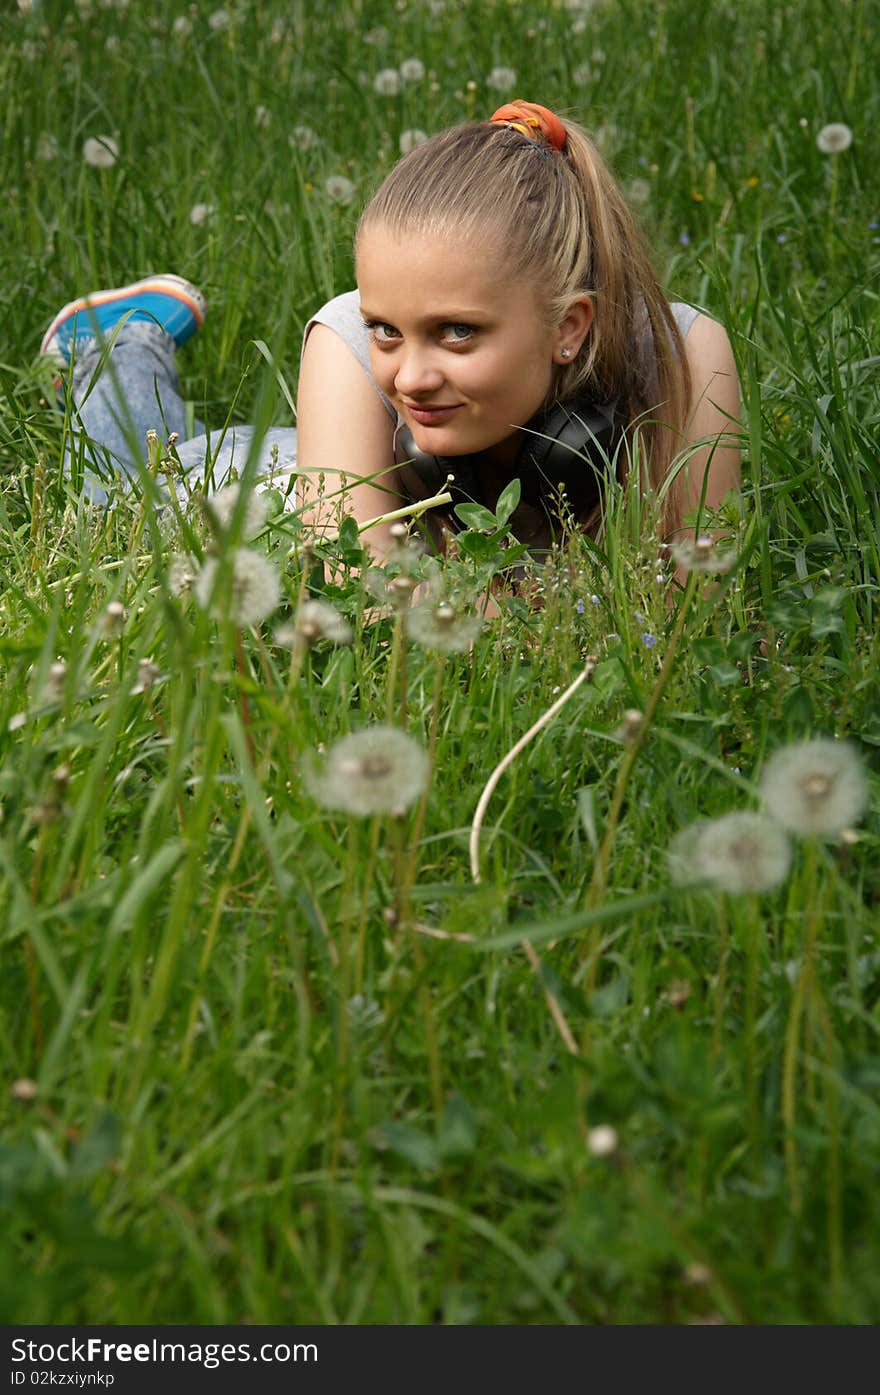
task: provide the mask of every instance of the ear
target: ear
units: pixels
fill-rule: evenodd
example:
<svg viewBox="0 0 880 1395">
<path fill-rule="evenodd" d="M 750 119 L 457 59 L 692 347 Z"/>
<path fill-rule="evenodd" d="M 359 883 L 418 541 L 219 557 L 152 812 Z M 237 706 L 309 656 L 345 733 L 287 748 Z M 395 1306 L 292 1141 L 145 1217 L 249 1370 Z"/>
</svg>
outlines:
<svg viewBox="0 0 880 1395">
<path fill-rule="evenodd" d="M 572 362 L 580 350 L 590 328 L 594 317 L 594 307 L 592 299 L 585 294 L 573 300 L 556 330 L 555 335 L 553 357 L 555 363 L 563 365 Z"/>
</svg>

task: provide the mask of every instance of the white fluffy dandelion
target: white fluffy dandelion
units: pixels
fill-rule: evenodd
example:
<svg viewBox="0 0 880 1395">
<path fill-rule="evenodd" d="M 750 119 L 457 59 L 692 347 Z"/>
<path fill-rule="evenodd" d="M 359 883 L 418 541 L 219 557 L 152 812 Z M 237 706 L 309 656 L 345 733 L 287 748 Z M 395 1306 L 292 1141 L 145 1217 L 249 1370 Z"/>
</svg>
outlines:
<svg viewBox="0 0 880 1395">
<path fill-rule="evenodd" d="M 51 133 L 43 132 L 38 139 L 35 151 L 36 160 L 43 162 L 49 162 L 53 161 L 58 157 L 59 149 L 57 138 Z"/>
<path fill-rule="evenodd" d="M 587 1149 L 592 1156 L 603 1158 L 611 1156 L 617 1151 L 619 1142 L 617 1131 L 610 1124 L 602 1124 L 592 1127 L 587 1133 Z"/>
<path fill-rule="evenodd" d="M 188 595 L 197 580 L 200 570 L 198 561 L 192 555 L 176 554 L 170 561 L 167 584 L 169 593 L 178 598 Z"/>
<path fill-rule="evenodd" d="M 293 127 L 288 137 L 288 142 L 292 149 L 303 152 L 313 149 L 318 145 L 319 139 L 317 133 L 309 125 L 301 124 Z"/>
<path fill-rule="evenodd" d="M 412 128 L 402 132 L 399 141 L 399 147 L 401 155 L 406 155 L 418 146 L 424 143 L 428 140 L 428 134 L 424 131 L 418 128 Z"/>
<path fill-rule="evenodd" d="M 631 180 L 627 188 L 628 197 L 631 203 L 637 206 L 642 206 L 648 203 L 651 195 L 651 186 L 648 181 L 640 177 L 636 177 Z"/>
<path fill-rule="evenodd" d="M 145 657 L 139 661 L 136 681 L 130 690 L 130 695 L 136 696 L 152 688 L 162 675 L 158 666 L 150 659 Z"/>
<path fill-rule="evenodd" d="M 233 482 L 202 501 L 206 513 L 220 531 L 227 531 L 237 507 L 242 485 Z M 246 501 L 241 527 L 241 537 L 251 538 L 258 534 L 264 526 L 267 518 L 269 505 L 264 493 L 254 491 L 250 493 Z"/>
<path fill-rule="evenodd" d="M 845 123 L 830 123 L 823 127 L 817 134 L 816 143 L 820 152 L 827 155 L 838 154 L 848 149 L 853 142 L 853 132 Z"/>
<path fill-rule="evenodd" d="M 206 203 L 197 203 L 190 209 L 189 220 L 192 226 L 200 226 L 206 223 L 213 217 L 215 210 L 213 205 Z"/>
<path fill-rule="evenodd" d="M 212 615 L 219 619 L 227 618 L 239 627 L 259 624 L 275 611 L 281 599 L 280 581 L 276 570 L 265 557 L 247 548 L 238 548 L 231 555 L 232 578 L 229 590 L 221 584 L 214 595 L 218 568 L 222 564 L 217 558 L 209 558 L 201 570 L 193 588 L 195 598 L 203 609 L 210 607 Z"/>
<path fill-rule="evenodd" d="M 219 9 L 211 13 L 208 19 L 208 28 L 214 32 L 220 32 L 228 28 L 231 22 L 231 18 L 228 12 L 223 9 Z"/>
<path fill-rule="evenodd" d="M 867 780 L 858 754 L 850 743 L 826 738 L 819 738 L 793 744 L 776 751 L 766 763 L 761 776 L 760 791 L 769 814 L 785 827 L 798 834 L 835 836 L 859 821 L 866 807 L 868 796 Z"/>
<path fill-rule="evenodd" d="M 401 77 L 398 71 L 392 68 L 382 68 L 376 74 L 373 81 L 373 88 L 378 95 L 390 97 L 398 95 L 401 89 Z"/>
<path fill-rule="evenodd" d="M 425 75 L 425 66 L 423 62 L 415 56 L 402 61 L 399 68 L 400 76 L 404 82 L 410 83 L 421 81 Z"/>
<path fill-rule="evenodd" d="M 83 145 L 83 158 L 86 164 L 95 168 L 110 168 L 115 164 L 119 156 L 119 146 L 117 140 L 113 137 L 107 134 L 87 138 Z"/>
<path fill-rule="evenodd" d="M 67 679 L 68 667 L 65 661 L 59 659 L 50 665 L 40 693 L 40 702 L 45 703 L 56 703 L 61 701 L 64 695 Z"/>
<path fill-rule="evenodd" d="M 349 644 L 353 638 L 352 628 L 340 613 L 329 603 L 314 599 L 307 599 L 300 605 L 293 625 L 286 626 L 276 632 L 276 638 L 279 643 L 288 644 L 302 643 L 309 646 L 322 639 L 339 644 Z"/>
<path fill-rule="evenodd" d="M 310 794 L 322 807 L 359 816 L 378 814 L 402 815 L 424 791 L 428 780 L 429 764 L 427 753 L 412 737 L 397 728 L 380 724 L 344 737 L 330 748 L 322 764 L 306 767 L 305 781 Z"/>
<path fill-rule="evenodd" d="M 343 205 L 351 204 L 356 192 L 356 186 L 351 180 L 341 175 L 332 175 L 325 180 L 325 190 L 331 202 Z"/>
<path fill-rule="evenodd" d="M 724 574 L 730 571 L 736 562 L 737 554 L 733 550 L 719 547 L 715 540 L 710 537 L 701 536 L 694 540 L 684 540 L 670 544 L 670 552 L 675 562 L 686 570 L 701 574 Z"/>
<path fill-rule="evenodd" d="M 482 618 L 478 615 L 464 615 L 447 599 L 431 600 L 421 603 L 406 612 L 406 630 L 409 638 L 429 649 L 444 653 L 463 652 L 470 648 L 482 627 Z"/>
<path fill-rule="evenodd" d="M 751 811 L 736 811 L 713 820 L 701 821 L 682 830 L 673 841 L 668 852 L 670 871 L 674 880 L 680 883 L 703 882 L 732 894 L 769 891 L 783 882 L 788 874 L 791 862 L 791 847 L 784 829 L 770 817 Z"/>
<path fill-rule="evenodd" d="M 490 89 L 506 92 L 513 88 L 517 80 L 516 69 L 504 66 L 495 66 L 486 77 L 486 84 Z"/>
</svg>

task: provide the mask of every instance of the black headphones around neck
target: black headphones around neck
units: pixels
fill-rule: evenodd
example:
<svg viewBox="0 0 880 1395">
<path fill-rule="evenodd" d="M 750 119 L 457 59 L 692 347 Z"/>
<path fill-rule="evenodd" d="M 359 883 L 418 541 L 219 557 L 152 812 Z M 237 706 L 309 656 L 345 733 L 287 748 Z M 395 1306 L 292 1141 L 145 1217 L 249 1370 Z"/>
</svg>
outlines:
<svg viewBox="0 0 880 1395">
<path fill-rule="evenodd" d="M 587 398 L 572 398 L 536 415 L 519 430 L 524 434 L 510 478 L 520 478 L 522 503 L 549 516 L 561 485 L 576 517 L 587 517 L 602 498 L 602 482 L 613 467 L 613 455 L 619 436 L 615 401 L 599 403 Z M 408 427 L 402 422 L 395 433 L 395 457 L 404 487 L 412 498 L 426 498 L 448 487 L 454 505 L 466 501 L 481 502 L 480 454 L 452 457 L 429 456 L 418 449 Z M 448 475 L 454 476 L 454 481 L 447 486 Z"/>
</svg>

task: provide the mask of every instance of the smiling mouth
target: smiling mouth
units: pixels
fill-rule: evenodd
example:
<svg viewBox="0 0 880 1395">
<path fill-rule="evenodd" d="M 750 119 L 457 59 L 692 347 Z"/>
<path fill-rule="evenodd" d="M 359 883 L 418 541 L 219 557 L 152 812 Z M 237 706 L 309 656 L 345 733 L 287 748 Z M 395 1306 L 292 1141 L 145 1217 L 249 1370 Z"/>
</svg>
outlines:
<svg viewBox="0 0 880 1395">
<path fill-rule="evenodd" d="M 407 414 L 420 424 L 425 425 L 437 424 L 445 420 L 458 409 L 461 404 L 447 404 L 429 405 L 417 404 L 404 401 L 404 408 Z"/>
</svg>

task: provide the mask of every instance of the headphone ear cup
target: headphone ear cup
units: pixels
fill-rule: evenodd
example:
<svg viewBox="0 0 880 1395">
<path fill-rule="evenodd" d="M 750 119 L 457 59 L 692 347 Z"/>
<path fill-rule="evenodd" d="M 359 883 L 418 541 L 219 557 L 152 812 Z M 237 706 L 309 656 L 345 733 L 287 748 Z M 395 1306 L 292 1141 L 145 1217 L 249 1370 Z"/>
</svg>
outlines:
<svg viewBox="0 0 880 1395">
<path fill-rule="evenodd" d="M 548 491 L 554 490 L 561 484 L 576 513 L 587 513 L 599 502 L 601 495 L 601 480 L 606 475 L 617 437 L 615 402 L 599 403 L 583 398 L 556 404 L 545 416 L 536 418 L 528 426 L 528 433 L 520 449 L 517 465 L 523 479 L 523 493 L 532 504 L 546 503 Z"/>
<path fill-rule="evenodd" d="M 394 435 L 394 453 L 401 481 L 413 499 L 428 498 L 448 488 L 455 503 L 472 500 L 477 496 L 478 480 L 473 458 L 469 456 L 455 457 L 440 457 L 420 451 L 409 429 L 404 423 L 400 423 Z M 454 477 L 453 483 L 448 485 L 449 475 Z"/>
</svg>

